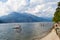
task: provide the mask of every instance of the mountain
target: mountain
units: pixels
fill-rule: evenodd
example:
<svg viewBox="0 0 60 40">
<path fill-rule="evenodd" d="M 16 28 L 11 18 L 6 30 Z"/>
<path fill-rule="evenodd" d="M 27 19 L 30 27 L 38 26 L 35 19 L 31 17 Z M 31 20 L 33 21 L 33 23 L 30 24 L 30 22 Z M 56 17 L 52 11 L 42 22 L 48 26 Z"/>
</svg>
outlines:
<svg viewBox="0 0 60 40">
<path fill-rule="evenodd" d="M 4 21 L 0 20 L 0 23 L 6 23 Z"/>
<path fill-rule="evenodd" d="M 51 22 L 51 20 L 49 19 L 39 17 L 26 13 L 21 13 L 13 12 L 5 16 L 0 17 L 1 20 L 7 23 L 12 23 L 17 22 L 15 23 L 22 22 Z"/>
</svg>

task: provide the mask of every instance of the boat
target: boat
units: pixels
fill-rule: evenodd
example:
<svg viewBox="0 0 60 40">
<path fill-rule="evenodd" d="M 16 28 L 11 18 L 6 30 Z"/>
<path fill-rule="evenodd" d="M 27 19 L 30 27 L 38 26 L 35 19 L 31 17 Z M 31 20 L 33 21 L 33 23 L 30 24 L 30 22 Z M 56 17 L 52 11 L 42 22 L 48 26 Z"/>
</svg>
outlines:
<svg viewBox="0 0 60 40">
<path fill-rule="evenodd" d="M 21 25 L 17 25 L 12 29 L 21 29 Z"/>
</svg>

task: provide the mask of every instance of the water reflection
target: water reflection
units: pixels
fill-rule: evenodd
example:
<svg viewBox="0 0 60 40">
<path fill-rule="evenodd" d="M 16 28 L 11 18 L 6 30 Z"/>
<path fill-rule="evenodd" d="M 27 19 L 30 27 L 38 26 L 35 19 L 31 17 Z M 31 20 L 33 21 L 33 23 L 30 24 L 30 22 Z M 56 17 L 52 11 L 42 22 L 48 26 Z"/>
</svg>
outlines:
<svg viewBox="0 0 60 40">
<path fill-rule="evenodd" d="M 32 40 L 34 38 L 38 37 L 42 37 L 44 33 L 45 35 L 47 32 L 48 31 L 49 31 L 53 24 L 54 23 L 48 23 L 50 24 L 46 23 L 9 23 L 7 24 L 0 24 L 0 40 Z M 17 29 L 18 30 L 12 28 L 15 28 L 16 24 L 17 24 L 21 25 L 21 29 L 23 30 Z M 47 24 L 48 24 L 48 25 L 47 26 Z"/>
</svg>

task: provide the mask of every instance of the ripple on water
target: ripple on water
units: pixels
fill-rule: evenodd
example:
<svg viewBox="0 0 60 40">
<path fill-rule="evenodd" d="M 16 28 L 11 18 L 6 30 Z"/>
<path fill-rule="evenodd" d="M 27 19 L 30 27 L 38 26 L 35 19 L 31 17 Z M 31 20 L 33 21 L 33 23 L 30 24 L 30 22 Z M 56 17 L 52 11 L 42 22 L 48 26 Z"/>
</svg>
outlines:
<svg viewBox="0 0 60 40">
<path fill-rule="evenodd" d="M 3 26 L 3 24 L 2 25 L 0 25 L 0 40 L 32 40 L 32 38 L 34 38 L 34 37 L 39 37 L 46 33 L 45 32 L 47 33 L 46 31 L 51 28 L 52 24 L 50 24 L 51 26 L 48 25 L 49 26 L 41 27 L 40 23 L 30 23 L 30 24 L 26 23 L 24 24 L 22 23 L 22 24 L 19 23 L 21 25 L 22 31 L 21 32 L 19 30 L 13 29 L 15 25 L 15 24 L 6 24 Z M 43 33 L 44 32 L 44 33 Z"/>
</svg>

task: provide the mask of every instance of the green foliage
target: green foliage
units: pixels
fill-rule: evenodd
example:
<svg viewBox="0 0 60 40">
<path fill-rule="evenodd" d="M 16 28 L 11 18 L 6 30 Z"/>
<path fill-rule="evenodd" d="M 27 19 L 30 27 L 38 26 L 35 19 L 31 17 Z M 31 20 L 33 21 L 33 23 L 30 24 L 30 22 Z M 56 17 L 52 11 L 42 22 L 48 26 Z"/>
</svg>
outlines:
<svg viewBox="0 0 60 40">
<path fill-rule="evenodd" d="M 59 22 L 60 20 L 60 2 L 58 2 L 58 6 L 54 15 L 53 20 L 55 22 Z"/>
<path fill-rule="evenodd" d="M 58 6 L 60 6 L 60 2 L 58 2 Z"/>
</svg>

